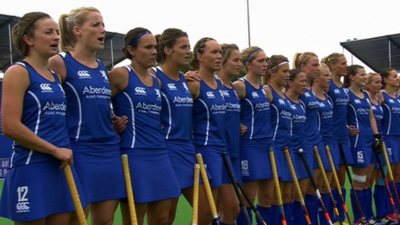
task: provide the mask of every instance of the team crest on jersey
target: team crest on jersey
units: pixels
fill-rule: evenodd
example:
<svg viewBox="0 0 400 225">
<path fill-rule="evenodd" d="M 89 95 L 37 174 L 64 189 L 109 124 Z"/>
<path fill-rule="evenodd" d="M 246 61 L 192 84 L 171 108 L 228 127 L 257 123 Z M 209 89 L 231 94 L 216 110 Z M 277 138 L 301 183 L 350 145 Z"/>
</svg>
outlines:
<svg viewBox="0 0 400 225">
<path fill-rule="evenodd" d="M 257 92 L 252 92 L 253 99 L 254 98 L 259 98 L 259 96 Z M 263 89 L 262 91 L 264 91 Z"/>
<path fill-rule="evenodd" d="M 144 87 L 136 87 L 135 90 L 135 95 L 147 95 L 146 91 Z"/>
<path fill-rule="evenodd" d="M 394 103 L 393 99 L 389 99 L 390 104 L 391 103 Z"/>
<path fill-rule="evenodd" d="M 320 108 L 324 108 L 325 106 L 324 102 L 320 102 L 319 104 Z"/>
<path fill-rule="evenodd" d="M 279 99 L 279 104 L 281 105 L 285 105 L 285 101 L 283 99 Z"/>
<path fill-rule="evenodd" d="M 85 70 L 79 70 L 77 73 L 77 74 L 80 80 L 81 79 L 91 79 L 91 75 L 90 75 L 89 71 Z"/>
<path fill-rule="evenodd" d="M 310 93 L 306 92 L 304 93 L 305 97 L 309 98 L 307 97 L 311 97 Z"/>
<path fill-rule="evenodd" d="M 185 87 L 186 92 L 189 92 L 189 89 L 186 83 L 187 82 L 182 82 L 184 89 Z"/>
<path fill-rule="evenodd" d="M 334 93 L 336 94 L 340 94 L 340 90 L 338 89 L 334 89 Z"/>
<path fill-rule="evenodd" d="M 219 90 L 219 92 L 222 98 L 224 99 L 224 94 L 222 90 Z M 229 96 L 229 93 L 228 94 Z"/>
<path fill-rule="evenodd" d="M 154 89 L 156 93 L 158 99 L 162 98 L 161 97 L 160 90 L 158 89 Z"/>
<path fill-rule="evenodd" d="M 361 104 L 361 101 L 359 99 L 355 99 L 354 102 L 357 104 Z"/>
<path fill-rule="evenodd" d="M 109 83 L 108 77 L 105 71 L 104 70 L 100 70 L 100 74 L 101 72 L 103 79 L 104 77 L 104 82 L 107 83 Z"/>
<path fill-rule="evenodd" d="M 42 91 L 42 93 L 49 92 L 53 92 L 53 91 L 49 83 L 43 83 L 39 85 L 41 86 L 40 87 Z"/>
<path fill-rule="evenodd" d="M 63 89 L 61 84 L 59 84 L 57 85 L 61 88 L 60 89 L 62 92 L 65 98 L 65 93 Z"/>
<path fill-rule="evenodd" d="M 291 109 L 293 110 L 297 110 L 297 109 L 296 105 L 291 105 Z"/>
<path fill-rule="evenodd" d="M 175 85 L 175 83 L 168 83 L 167 85 L 170 91 L 171 90 L 177 90 L 177 89 Z"/>
<path fill-rule="evenodd" d="M 207 93 L 206 91 L 206 94 L 209 100 L 211 98 L 215 98 L 215 97 L 212 91 L 208 91 Z"/>
</svg>

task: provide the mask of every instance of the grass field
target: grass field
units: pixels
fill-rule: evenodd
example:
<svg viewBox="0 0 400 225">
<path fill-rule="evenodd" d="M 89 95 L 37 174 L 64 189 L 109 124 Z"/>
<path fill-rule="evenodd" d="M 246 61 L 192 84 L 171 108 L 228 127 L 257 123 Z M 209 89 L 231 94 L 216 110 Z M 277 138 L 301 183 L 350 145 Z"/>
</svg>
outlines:
<svg viewBox="0 0 400 225">
<path fill-rule="evenodd" d="M 192 213 L 192 209 L 186 200 L 182 197 L 181 198 L 179 202 L 178 209 L 175 222 L 174 221 L 174 225 L 189 225 L 191 221 Z M 346 204 L 349 211 L 350 216 L 352 217 L 352 209 L 350 203 L 350 191 L 347 191 L 347 193 Z M 117 210 L 115 216 L 115 220 L 114 225 L 118 225 L 122 224 L 121 216 L 119 210 Z M 3 225 L 14 225 L 12 224 L 14 223 L 9 220 L 0 217 L 0 224 Z M 0 194 L 2 189 L 4 180 L 0 180 Z M 346 186 L 347 190 L 350 190 L 350 186 L 348 182 L 346 180 Z M 90 224 L 90 220 L 89 219 L 88 224 Z"/>
</svg>

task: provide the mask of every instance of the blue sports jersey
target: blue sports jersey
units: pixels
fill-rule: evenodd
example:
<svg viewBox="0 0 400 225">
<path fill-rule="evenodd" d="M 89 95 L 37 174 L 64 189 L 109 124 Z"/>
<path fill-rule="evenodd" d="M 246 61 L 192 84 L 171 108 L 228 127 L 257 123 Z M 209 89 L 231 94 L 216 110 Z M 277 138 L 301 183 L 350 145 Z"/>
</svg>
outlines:
<svg viewBox="0 0 400 225">
<path fill-rule="evenodd" d="M 170 78 L 162 71 L 160 67 L 153 68 L 162 85 L 161 91 L 162 99 L 161 122 L 163 128 L 164 135 L 166 140 L 172 140 L 188 142 L 192 142 L 192 118 L 193 100 L 184 77 L 181 72 L 179 76 L 179 81 L 175 81 Z"/>
<path fill-rule="evenodd" d="M 66 79 L 63 85 L 66 95 L 68 104 L 67 113 L 67 123 L 70 140 L 77 141 L 96 143 L 118 143 L 118 137 L 113 128 L 111 119 L 112 115 L 110 106 L 111 90 L 107 75 L 107 70 L 100 60 L 97 60 L 98 64 L 98 68 L 91 68 L 82 64 L 72 57 L 69 52 L 58 53 L 64 61 L 67 71 Z"/>
<path fill-rule="evenodd" d="M 163 132 L 161 128 L 161 118 L 160 114 L 162 107 L 161 95 L 158 80 L 152 74 L 153 85 L 149 87 L 143 84 L 138 77 L 132 67 L 126 66 L 129 76 L 128 86 L 121 92 L 116 95 L 112 100 L 116 115 L 126 115 L 128 118 L 128 122 L 125 130 L 120 135 L 120 147 L 123 149 L 132 149 L 136 148 L 141 149 L 153 149 L 157 150 L 166 148 Z"/>
<path fill-rule="evenodd" d="M 306 137 L 306 141 L 309 145 L 313 145 L 318 144 L 321 142 L 321 137 L 320 133 L 318 129 L 318 120 L 319 102 L 312 90 L 305 89 L 305 93 L 299 96 L 300 101 L 303 105 L 303 106 L 306 110 L 306 127 L 305 131 Z"/>
<path fill-rule="evenodd" d="M 333 133 L 332 135 L 333 115 L 333 106 L 331 100 L 326 93 L 324 93 L 325 99 L 326 100 L 322 100 L 318 98 L 317 98 L 320 103 L 320 107 L 318 111 L 318 129 L 320 133 L 325 145 L 328 144 L 332 141 Z"/>
<path fill-rule="evenodd" d="M 306 120 L 306 112 L 304 106 L 299 102 L 293 102 L 291 99 L 287 97 L 288 101 L 290 102 L 292 114 L 292 137 L 291 135 L 292 148 L 296 153 L 299 148 L 305 149 L 306 147 L 306 141 L 305 137 L 304 132 L 306 128 L 305 126 Z"/>
<path fill-rule="evenodd" d="M 383 127 L 383 132 L 385 136 L 400 136 L 400 101 L 399 97 L 393 98 L 392 97 L 388 95 L 386 91 L 382 90 L 382 94 L 384 98 L 383 105 L 384 117 L 382 121 Z"/>
<path fill-rule="evenodd" d="M 227 148 L 227 151 L 230 157 L 239 157 L 240 135 L 240 102 L 237 93 L 231 83 L 229 88 L 222 84 L 222 92 L 224 96 L 226 103 L 227 109 L 226 107 L 225 124 Z"/>
<path fill-rule="evenodd" d="M 332 131 L 333 139 L 337 141 L 349 141 L 349 133 L 347 121 L 347 110 L 349 99 L 348 92 L 346 88 L 342 84 L 342 87 L 338 87 L 332 80 L 330 83 L 328 94 L 331 99 L 333 103 L 333 120 Z"/>
<path fill-rule="evenodd" d="M 378 103 L 376 106 L 375 104 L 371 102 L 371 105 L 375 120 L 377 125 L 377 129 L 378 129 L 380 135 L 383 136 L 383 122 L 384 114 L 383 109 L 380 102 L 378 98 L 376 98 L 376 99 Z"/>
<path fill-rule="evenodd" d="M 210 88 L 203 80 L 200 80 L 200 93 L 198 97 L 194 102 L 193 109 L 193 130 L 194 144 L 200 146 L 210 146 L 226 148 L 225 122 L 226 107 L 226 103 L 224 97 L 222 93 L 222 85 L 220 80 L 217 77 L 216 79 L 218 87 L 215 89 Z"/>
<path fill-rule="evenodd" d="M 270 104 L 267 96 L 263 88 L 260 83 L 258 88 L 254 88 L 247 80 L 246 78 L 239 78 L 240 81 L 244 82 L 246 89 L 246 93 L 245 97 L 240 101 L 241 107 L 241 116 L 240 120 L 243 125 L 247 127 L 247 131 L 245 133 L 241 138 L 245 140 L 246 139 L 268 139 L 272 140 L 273 134 L 271 127 L 270 108 Z"/>
<path fill-rule="evenodd" d="M 67 130 L 65 117 L 66 115 L 66 97 L 57 75 L 52 72 L 55 81 L 50 81 L 45 78 L 26 62 L 20 62 L 15 64 L 23 66 L 28 72 L 30 80 L 30 84 L 26 91 L 23 101 L 23 111 L 21 117 L 21 123 L 43 140 L 49 142 L 58 147 L 62 147 L 71 148 Z M 54 160 L 52 155 L 41 153 L 24 147 L 14 142 L 13 147 L 13 151 L 10 162 L 10 167 L 14 167 Z"/>
<path fill-rule="evenodd" d="M 371 108 L 369 98 L 367 93 L 363 92 L 365 98 L 359 98 L 356 96 L 349 89 L 349 93 L 350 101 L 348 107 L 348 111 L 347 120 L 349 125 L 353 125 L 360 130 L 359 134 L 355 136 L 350 136 L 350 143 L 352 148 L 359 148 L 357 149 L 366 148 L 371 148 L 374 139 L 371 125 L 370 120 L 370 112 Z"/>
<path fill-rule="evenodd" d="M 273 97 L 271 104 L 271 109 L 270 113 L 271 119 L 271 127 L 273 131 L 273 139 L 276 146 L 287 146 L 290 150 L 291 144 L 292 126 L 291 121 L 292 115 L 292 111 L 290 103 L 287 98 L 283 98 L 271 87 L 269 87 L 272 93 Z"/>
</svg>

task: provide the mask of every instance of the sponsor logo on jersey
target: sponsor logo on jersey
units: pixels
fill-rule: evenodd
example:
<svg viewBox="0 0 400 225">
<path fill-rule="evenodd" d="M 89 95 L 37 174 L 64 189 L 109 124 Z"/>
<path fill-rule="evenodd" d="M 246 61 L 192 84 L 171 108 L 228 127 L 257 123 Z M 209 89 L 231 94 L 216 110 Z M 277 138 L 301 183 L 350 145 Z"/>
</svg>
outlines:
<svg viewBox="0 0 400 225">
<path fill-rule="evenodd" d="M 229 91 L 227 90 L 222 90 L 223 96 L 226 97 L 230 97 Z"/>
<path fill-rule="evenodd" d="M 175 85 L 175 83 L 168 83 L 167 85 L 170 91 L 171 90 L 177 90 L 177 89 Z"/>
<path fill-rule="evenodd" d="M 85 86 L 83 91 L 83 95 L 88 94 L 99 94 L 111 96 L 111 89 L 108 88 L 104 86 L 102 87 L 97 88 L 90 86 L 89 87 Z"/>
<path fill-rule="evenodd" d="M 44 92 L 53 92 L 53 91 L 49 83 L 42 83 L 41 82 L 40 87 L 43 93 Z"/>
<path fill-rule="evenodd" d="M 144 102 L 140 103 L 140 102 L 136 105 L 136 109 L 138 109 L 140 111 L 150 111 L 158 113 L 161 111 L 162 107 L 160 105 L 154 104 L 148 104 Z"/>
<path fill-rule="evenodd" d="M 278 100 L 280 105 L 285 105 L 285 101 L 282 99 L 280 99 Z"/>
<path fill-rule="evenodd" d="M 334 93 L 336 94 L 340 94 L 340 90 L 338 89 L 334 89 Z"/>
<path fill-rule="evenodd" d="M 85 70 L 80 70 L 77 72 L 79 79 L 91 79 L 91 75 L 90 75 L 89 71 Z"/>
<path fill-rule="evenodd" d="M 358 108 L 357 111 L 358 114 L 369 114 L 370 113 L 370 109 L 368 108 Z"/>
<path fill-rule="evenodd" d="M 193 103 L 193 99 L 190 97 L 183 97 L 175 96 L 173 102 L 174 103 Z"/>
<path fill-rule="evenodd" d="M 252 92 L 252 97 L 255 98 L 259 98 L 259 96 L 257 92 Z M 263 89 L 263 91 L 264 91 L 264 90 Z"/>
<path fill-rule="evenodd" d="M 147 95 L 146 91 L 144 87 L 136 87 L 135 90 L 135 95 Z"/>
<path fill-rule="evenodd" d="M 391 103 L 394 103 L 393 99 L 389 99 L 390 104 Z"/>
<path fill-rule="evenodd" d="M 293 110 L 297 110 L 297 109 L 296 105 L 291 105 L 291 109 Z"/>
<path fill-rule="evenodd" d="M 358 99 L 356 99 L 354 100 L 355 104 L 361 104 L 361 101 Z"/>
<path fill-rule="evenodd" d="M 207 91 L 209 92 L 206 92 L 207 97 L 210 98 L 215 98 L 215 97 L 212 91 Z"/>
<path fill-rule="evenodd" d="M 65 111 L 66 111 L 66 107 L 67 107 L 65 103 L 64 102 L 60 103 L 55 103 L 52 101 L 50 102 L 46 102 L 45 106 L 43 107 L 43 111 L 48 110 Z"/>
<path fill-rule="evenodd" d="M 306 92 L 304 93 L 305 97 L 309 98 L 307 97 L 311 97 L 310 93 Z"/>
<path fill-rule="evenodd" d="M 27 201 L 23 202 L 18 202 L 16 205 L 16 213 L 25 213 L 30 212 L 30 208 L 29 204 L 31 204 Z"/>
<path fill-rule="evenodd" d="M 320 102 L 319 104 L 320 108 L 324 108 L 325 106 L 324 102 Z"/>
</svg>

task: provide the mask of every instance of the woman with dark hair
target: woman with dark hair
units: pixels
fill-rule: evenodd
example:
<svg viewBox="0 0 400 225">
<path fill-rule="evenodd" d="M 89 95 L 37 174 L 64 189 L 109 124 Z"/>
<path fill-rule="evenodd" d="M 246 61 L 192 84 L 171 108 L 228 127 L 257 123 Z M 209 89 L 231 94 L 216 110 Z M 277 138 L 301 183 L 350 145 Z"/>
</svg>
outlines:
<svg viewBox="0 0 400 225">
<path fill-rule="evenodd" d="M 113 97 L 112 101 L 116 115 L 129 115 L 127 128 L 120 134 L 121 139 L 120 144 L 122 153 L 127 154 L 131 173 L 133 190 L 135 198 L 135 206 L 139 224 L 143 224 L 145 215 L 147 213 L 147 224 L 167 224 L 169 221 L 169 214 L 173 203 L 173 199 L 180 196 L 178 181 L 172 167 L 166 145 L 161 123 L 162 98 L 161 93 L 162 85 L 159 79 L 152 75 L 148 71 L 155 63 L 157 51 L 156 48 L 156 40 L 149 30 L 140 27 L 130 30 L 125 36 L 125 44 L 122 50 L 126 57 L 131 60 L 131 64 L 128 66 L 116 68 L 111 71 L 109 75 L 110 84 L 112 89 Z M 121 208 L 124 224 L 130 224 L 129 209 L 126 199 L 121 200 Z"/>
<path fill-rule="evenodd" d="M 58 75 L 48 69 L 48 59 L 57 53 L 60 39 L 56 22 L 46 13 L 38 12 L 32 12 L 24 15 L 12 30 L 13 42 L 17 49 L 24 57 L 23 61 L 10 66 L 5 73 L 3 85 L 1 116 L 2 120 L 2 130 L 5 135 L 14 141 L 12 156 L 10 160 L 10 167 L 6 175 L 0 203 L 0 216 L 11 220 L 18 224 L 56 224 L 67 225 L 75 208 L 70 193 L 66 177 L 62 168 L 73 163 L 73 155 L 68 135 L 66 120 L 66 97 Z M 74 166 L 71 167 L 82 205 L 85 206 L 82 189 Z"/>
<path fill-rule="evenodd" d="M 352 125 L 361 131 L 357 136 L 350 136 L 350 141 L 353 159 L 354 159 L 352 166 L 354 188 L 364 212 L 365 212 L 368 198 L 365 194 L 367 189 L 367 185 L 370 181 L 371 177 L 371 171 L 375 168 L 376 159 L 374 151 L 378 151 L 381 141 L 381 137 L 377 128 L 370 101 L 368 94 L 363 89 L 366 83 L 366 78 L 365 69 L 358 65 L 353 65 L 348 67 L 347 74 L 345 78 L 344 86 L 348 88 L 350 101 L 349 100 L 347 120 L 349 125 Z M 354 223 L 356 223 L 361 217 L 358 211 L 353 192 L 351 192 L 351 200 L 353 209 Z"/>
</svg>

